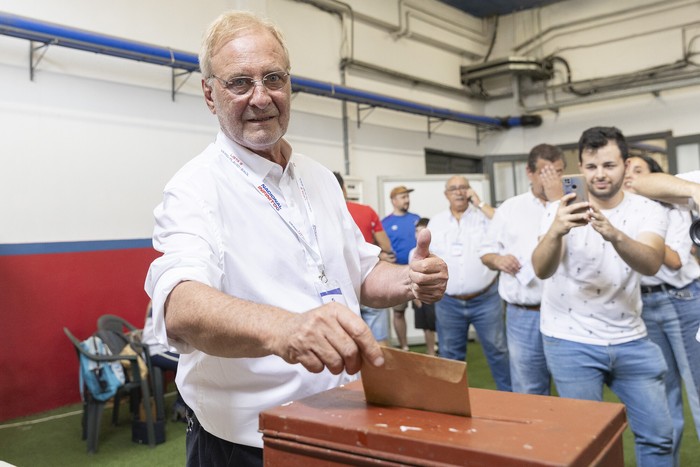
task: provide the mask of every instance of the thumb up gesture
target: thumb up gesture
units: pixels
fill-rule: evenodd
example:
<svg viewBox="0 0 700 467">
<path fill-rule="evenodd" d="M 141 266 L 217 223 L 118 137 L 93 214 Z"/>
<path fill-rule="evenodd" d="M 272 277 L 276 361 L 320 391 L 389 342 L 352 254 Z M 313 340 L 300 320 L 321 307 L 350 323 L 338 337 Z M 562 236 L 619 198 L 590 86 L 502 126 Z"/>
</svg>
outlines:
<svg viewBox="0 0 700 467">
<path fill-rule="evenodd" d="M 416 299 L 426 303 L 432 303 L 441 299 L 446 289 L 448 277 L 447 265 L 443 260 L 429 252 L 429 248 L 431 240 L 431 232 L 426 228 L 419 232 L 417 238 L 417 245 L 411 261 L 409 264 L 409 276 L 411 289 Z"/>
</svg>

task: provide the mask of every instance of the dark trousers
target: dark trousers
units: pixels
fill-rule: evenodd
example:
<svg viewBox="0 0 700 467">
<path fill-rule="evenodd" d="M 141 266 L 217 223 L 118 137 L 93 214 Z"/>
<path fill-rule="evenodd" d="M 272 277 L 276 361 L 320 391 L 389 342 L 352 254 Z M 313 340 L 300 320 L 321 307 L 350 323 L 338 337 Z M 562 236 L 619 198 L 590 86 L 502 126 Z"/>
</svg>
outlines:
<svg viewBox="0 0 700 467">
<path fill-rule="evenodd" d="M 187 420 L 188 424 L 186 438 L 186 445 L 187 467 L 221 467 L 225 466 L 262 467 L 263 463 L 263 449 L 237 444 L 219 438 L 204 430 L 191 410 L 187 410 Z"/>
</svg>

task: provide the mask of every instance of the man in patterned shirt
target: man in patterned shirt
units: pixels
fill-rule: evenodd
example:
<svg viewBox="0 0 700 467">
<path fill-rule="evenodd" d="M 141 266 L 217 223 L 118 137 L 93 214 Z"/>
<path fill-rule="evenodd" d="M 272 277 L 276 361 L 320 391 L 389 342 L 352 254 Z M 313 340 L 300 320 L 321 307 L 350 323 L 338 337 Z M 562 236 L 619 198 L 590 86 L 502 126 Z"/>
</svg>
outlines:
<svg viewBox="0 0 700 467">
<path fill-rule="evenodd" d="M 536 275 L 545 280 L 541 306 L 541 328 L 546 359 L 559 393 L 563 397 L 602 401 L 603 384 L 607 384 L 626 406 L 631 428 L 635 436 L 637 465 L 672 465 L 672 426 L 664 386 L 665 362 L 659 347 L 647 338 L 647 331 L 641 316 L 642 303 L 640 289 L 641 275 L 655 275 L 663 260 L 667 218 L 661 206 L 650 200 L 621 190 L 624 181 L 627 144 L 619 129 L 612 127 L 594 127 L 585 131 L 579 141 L 579 162 L 589 193 L 589 201 L 570 203 L 575 197 L 573 193 L 565 195 L 559 203 L 551 203 L 542 221 L 541 238 L 533 254 L 532 261 Z"/>
</svg>

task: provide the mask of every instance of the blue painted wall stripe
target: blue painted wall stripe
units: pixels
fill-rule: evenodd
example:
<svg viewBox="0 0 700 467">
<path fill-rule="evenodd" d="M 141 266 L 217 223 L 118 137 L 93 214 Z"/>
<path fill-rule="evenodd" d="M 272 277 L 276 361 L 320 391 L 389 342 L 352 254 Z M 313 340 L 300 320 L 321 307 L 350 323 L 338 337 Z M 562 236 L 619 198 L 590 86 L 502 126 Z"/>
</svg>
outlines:
<svg viewBox="0 0 700 467">
<path fill-rule="evenodd" d="M 0 244 L 0 256 L 26 255 L 64 253 L 70 253 L 100 251 L 145 248 L 152 248 L 152 242 L 150 238 L 147 239 L 110 240 L 98 241 L 55 242 L 51 243 L 34 243 L 12 244 Z"/>
</svg>

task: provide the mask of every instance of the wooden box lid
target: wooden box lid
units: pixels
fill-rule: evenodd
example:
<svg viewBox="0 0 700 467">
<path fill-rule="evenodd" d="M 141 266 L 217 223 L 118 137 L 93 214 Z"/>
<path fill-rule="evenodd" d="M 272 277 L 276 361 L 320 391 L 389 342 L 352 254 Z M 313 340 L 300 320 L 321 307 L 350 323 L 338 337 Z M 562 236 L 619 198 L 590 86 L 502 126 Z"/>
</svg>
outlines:
<svg viewBox="0 0 700 467">
<path fill-rule="evenodd" d="M 266 465 L 302 466 L 343 464 L 402 465 L 497 465 L 501 466 L 548 465 L 585 466 L 590 465 L 623 465 L 621 435 L 627 425 L 623 404 L 587 401 L 469 388 L 473 416 L 467 417 L 403 408 L 370 405 L 365 400 L 360 381 L 267 410 L 260 414 L 260 429 L 264 436 Z M 440 394 L 426 394 L 426 397 L 440 397 Z M 337 462 L 344 458 L 349 462 Z"/>
</svg>

